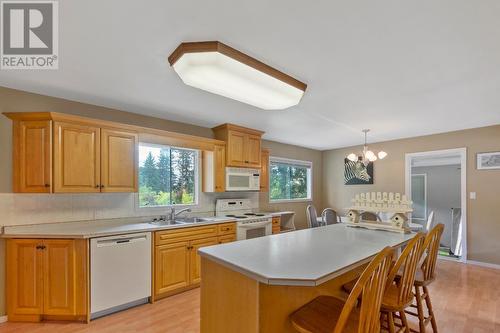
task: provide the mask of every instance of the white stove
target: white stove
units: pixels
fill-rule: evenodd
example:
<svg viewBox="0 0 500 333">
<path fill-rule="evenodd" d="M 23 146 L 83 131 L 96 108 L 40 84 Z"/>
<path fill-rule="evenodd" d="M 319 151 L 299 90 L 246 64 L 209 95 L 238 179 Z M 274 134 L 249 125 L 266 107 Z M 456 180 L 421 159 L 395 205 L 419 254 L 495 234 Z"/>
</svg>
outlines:
<svg viewBox="0 0 500 333">
<path fill-rule="evenodd" d="M 254 212 L 252 208 L 250 199 L 218 199 L 216 202 L 216 216 L 234 218 L 237 222 L 237 239 L 239 240 L 260 237 L 272 234 L 272 216 L 266 213 Z"/>
</svg>

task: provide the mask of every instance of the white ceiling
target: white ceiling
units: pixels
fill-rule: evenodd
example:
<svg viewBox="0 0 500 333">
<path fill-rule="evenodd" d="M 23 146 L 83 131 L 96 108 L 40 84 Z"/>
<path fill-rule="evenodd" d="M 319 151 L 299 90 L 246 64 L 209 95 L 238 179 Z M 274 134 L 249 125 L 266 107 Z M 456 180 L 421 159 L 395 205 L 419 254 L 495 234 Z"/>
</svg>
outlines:
<svg viewBox="0 0 500 333">
<path fill-rule="evenodd" d="M 0 85 L 210 127 L 227 121 L 266 131 L 266 139 L 319 149 L 326 149 L 363 143 L 362 128 L 371 128 L 370 142 L 490 125 L 500 123 L 500 2 L 495 0 L 350 1 L 242 0 L 181 1 L 61 0 L 59 4 L 60 29 L 60 69 L 56 71 L 0 71 Z M 181 41 L 219 40 L 291 75 L 308 84 L 308 90 L 299 106 L 281 111 L 265 111 L 184 85 L 169 66 L 166 58 Z"/>
</svg>

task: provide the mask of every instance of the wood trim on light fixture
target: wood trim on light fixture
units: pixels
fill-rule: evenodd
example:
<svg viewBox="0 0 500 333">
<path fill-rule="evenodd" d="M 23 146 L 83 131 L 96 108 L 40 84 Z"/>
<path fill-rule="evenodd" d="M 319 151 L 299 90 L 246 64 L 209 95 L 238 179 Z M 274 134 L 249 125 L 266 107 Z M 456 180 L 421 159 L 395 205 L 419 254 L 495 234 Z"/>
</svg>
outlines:
<svg viewBox="0 0 500 333">
<path fill-rule="evenodd" d="M 212 52 L 218 52 L 244 64 L 249 66 L 270 76 L 305 92 L 308 85 L 270 66 L 252 57 L 237 50 L 218 41 L 204 41 L 202 42 L 184 42 L 179 45 L 167 59 L 172 67 L 184 54 L 189 53 Z"/>
</svg>

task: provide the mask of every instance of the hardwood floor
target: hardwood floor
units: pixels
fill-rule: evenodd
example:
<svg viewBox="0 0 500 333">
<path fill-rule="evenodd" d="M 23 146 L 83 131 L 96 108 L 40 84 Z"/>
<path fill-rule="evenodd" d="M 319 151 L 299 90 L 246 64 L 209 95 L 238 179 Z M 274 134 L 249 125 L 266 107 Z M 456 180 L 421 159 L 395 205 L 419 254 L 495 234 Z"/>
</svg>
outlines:
<svg viewBox="0 0 500 333">
<path fill-rule="evenodd" d="M 437 319 L 439 333 L 500 333 L 500 270 L 493 269 L 441 260 L 438 264 L 438 278 L 430 288 L 431 296 Z M 99 319 L 93 321 L 89 324 L 63 323 L 42 323 L 38 324 L 10 323 L 0 324 L 0 333 L 32 332 L 37 333 L 66 333 L 73 332 L 82 333 L 86 332 L 111 333 L 119 332 L 124 333 L 140 332 L 149 333 L 157 332 L 180 333 L 199 333 L 199 288 L 160 301 L 152 305 L 145 305 Z M 430 325 L 427 332 L 431 332 Z"/>
</svg>

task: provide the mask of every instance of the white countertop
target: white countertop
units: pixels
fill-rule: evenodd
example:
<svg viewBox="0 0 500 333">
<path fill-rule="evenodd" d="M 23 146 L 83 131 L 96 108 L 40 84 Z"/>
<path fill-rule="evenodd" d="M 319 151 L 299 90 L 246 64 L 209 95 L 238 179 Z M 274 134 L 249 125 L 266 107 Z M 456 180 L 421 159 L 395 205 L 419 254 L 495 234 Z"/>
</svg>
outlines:
<svg viewBox="0 0 500 333">
<path fill-rule="evenodd" d="M 89 238 L 141 232 L 149 232 L 169 229 L 182 228 L 215 224 L 233 221 L 235 219 L 220 217 L 210 217 L 210 221 L 206 221 L 188 224 L 170 225 L 155 225 L 148 223 L 153 217 L 146 217 L 142 218 L 123 218 L 119 219 L 53 223 L 32 225 L 12 226 L 8 226 L 4 227 L 3 234 L 0 235 L 3 238 Z"/>
<path fill-rule="evenodd" d="M 301 230 L 294 232 L 274 235 L 215 246 L 205 247 L 199 250 L 200 255 L 206 257 L 263 283 L 273 285 L 292 285 L 315 286 L 334 278 L 368 261 L 386 246 L 397 246 L 405 243 L 415 235 L 413 234 L 404 234 L 358 228 L 352 228 L 342 224 L 336 224 L 318 228 Z"/>
</svg>

